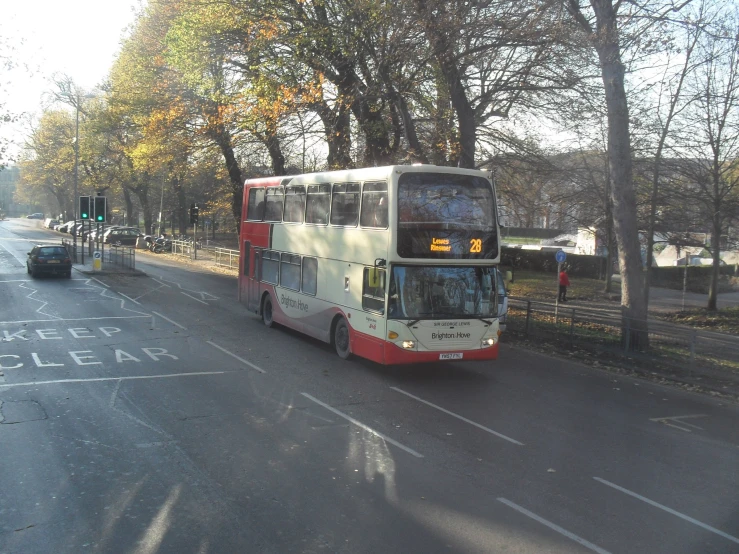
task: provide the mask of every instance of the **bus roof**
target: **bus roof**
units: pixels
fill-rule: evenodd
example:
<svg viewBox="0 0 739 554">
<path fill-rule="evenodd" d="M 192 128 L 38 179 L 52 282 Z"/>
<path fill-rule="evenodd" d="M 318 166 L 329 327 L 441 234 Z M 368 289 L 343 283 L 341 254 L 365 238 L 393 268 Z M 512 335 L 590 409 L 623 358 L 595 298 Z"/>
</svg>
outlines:
<svg viewBox="0 0 739 554">
<path fill-rule="evenodd" d="M 291 182 L 306 183 L 325 183 L 338 180 L 345 181 L 385 180 L 393 173 L 429 172 L 444 173 L 465 174 L 488 178 L 490 173 L 479 170 L 445 166 L 439 166 L 428 164 L 414 164 L 412 165 L 397 165 L 319 172 L 296 175 L 265 177 L 245 180 L 245 185 L 251 185 L 274 186 Z"/>
</svg>

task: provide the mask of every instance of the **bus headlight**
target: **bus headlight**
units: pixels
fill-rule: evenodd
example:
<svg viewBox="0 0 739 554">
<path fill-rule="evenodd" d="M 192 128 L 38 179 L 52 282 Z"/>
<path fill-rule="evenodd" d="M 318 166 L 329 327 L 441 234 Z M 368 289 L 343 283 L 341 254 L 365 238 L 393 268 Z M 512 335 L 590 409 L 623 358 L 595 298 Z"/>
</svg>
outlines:
<svg viewBox="0 0 739 554">
<path fill-rule="evenodd" d="M 491 337 L 490 338 L 484 339 L 482 341 L 481 345 L 483 348 L 490 347 L 494 345 L 496 341 L 495 338 Z"/>
<path fill-rule="evenodd" d="M 402 343 L 402 347 L 405 349 L 415 349 L 415 342 L 413 341 L 403 341 Z"/>
</svg>

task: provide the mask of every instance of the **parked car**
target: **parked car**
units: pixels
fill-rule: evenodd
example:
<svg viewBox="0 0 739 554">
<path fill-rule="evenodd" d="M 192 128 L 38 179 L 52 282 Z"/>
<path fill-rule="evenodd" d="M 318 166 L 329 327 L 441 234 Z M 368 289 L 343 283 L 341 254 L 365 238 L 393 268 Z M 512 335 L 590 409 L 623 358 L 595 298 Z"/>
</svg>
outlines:
<svg viewBox="0 0 739 554">
<path fill-rule="evenodd" d="M 34 278 L 41 274 L 62 274 L 71 279 L 72 264 L 70 256 L 65 246 L 57 245 L 47 245 L 37 245 L 28 253 L 27 264 L 27 272 Z"/>
<path fill-rule="evenodd" d="M 103 236 L 103 242 L 107 244 L 130 246 L 135 246 L 138 237 L 142 235 L 141 231 L 139 229 L 130 227 L 118 227 L 108 229 Z"/>
<path fill-rule="evenodd" d="M 55 219 L 50 218 L 46 218 L 44 222 L 43 227 L 49 229 L 53 229 L 55 225 L 59 225 L 59 221 Z"/>
<path fill-rule="evenodd" d="M 56 230 L 63 233 L 69 233 L 71 229 L 74 225 L 75 224 L 74 220 L 63 223 L 56 227 Z"/>
<path fill-rule="evenodd" d="M 26 216 L 27 219 L 40 219 L 38 220 L 44 219 L 44 214 L 42 213 L 35 213 Z"/>
</svg>

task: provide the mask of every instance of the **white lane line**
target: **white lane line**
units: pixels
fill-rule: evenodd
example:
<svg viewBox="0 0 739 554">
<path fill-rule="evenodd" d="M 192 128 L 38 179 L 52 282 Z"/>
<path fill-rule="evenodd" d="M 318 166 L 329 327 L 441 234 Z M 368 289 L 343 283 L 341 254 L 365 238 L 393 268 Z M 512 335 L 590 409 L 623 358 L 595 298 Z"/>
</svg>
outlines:
<svg viewBox="0 0 739 554">
<path fill-rule="evenodd" d="M 138 305 L 142 305 L 139 302 L 132 298 L 122 293 L 118 292 L 119 295 L 122 296 L 128 300 Z"/>
<path fill-rule="evenodd" d="M 651 505 L 667 512 L 693 524 L 703 528 L 731 541 L 735 543 L 739 544 L 739 538 L 730 535 L 690 517 L 638 494 L 606 480 L 598 477 L 593 477 L 593 479 L 599 482 Z"/>
<path fill-rule="evenodd" d="M 389 387 L 392 389 L 429 406 L 445 413 L 498 437 L 517 445 L 523 446 L 525 444 L 506 436 L 480 424 L 432 403 L 420 398 L 397 387 Z"/>
<path fill-rule="evenodd" d="M 111 287 L 107 284 L 94 277 L 91 277 L 90 279 L 95 281 L 101 285 L 107 288 Z"/>
<path fill-rule="evenodd" d="M 676 416 L 656 418 L 650 418 L 650 421 L 664 424 L 671 427 L 687 432 L 692 432 L 691 429 L 686 428 L 685 426 L 691 427 L 698 430 L 704 430 L 701 427 L 684 421 L 686 419 L 691 419 L 707 417 L 709 416 L 706 414 L 694 414 L 692 415 Z"/>
<path fill-rule="evenodd" d="M 394 445 L 418 458 L 423 458 L 423 455 L 385 435 L 375 430 L 346 414 L 319 400 L 307 393 L 301 392 L 303 396 L 318 404 L 328 410 L 343 418 L 357 426 L 384 440 L 389 443 Z"/>
<path fill-rule="evenodd" d="M 234 358 L 260 372 L 264 374 L 266 371 L 246 360 L 236 355 L 211 341 L 206 341 L 207 343 L 220 350 L 226 354 Z"/>
<path fill-rule="evenodd" d="M 10 383 L 0 384 L 0 388 L 27 387 L 40 385 L 85 383 L 114 381 L 160 379 L 196 376 L 205 376 L 232 373 L 236 371 L 214 371 L 212 372 L 198 372 L 141 376 L 123 376 L 113 377 L 78 379 L 66 379 L 43 381 L 38 381 L 15 383 Z"/>
<path fill-rule="evenodd" d="M 186 330 L 186 327 L 183 326 L 174 321 L 159 313 L 155 311 L 152 311 L 152 313 L 167 321 L 183 330 Z"/>
<path fill-rule="evenodd" d="M 76 318 L 68 318 L 46 319 L 27 320 L 9 321 L 0 321 L 0 325 L 9 324 L 38 323 L 47 322 L 76 321 L 93 321 L 98 320 L 121 319 L 126 319 L 149 318 L 152 316 L 148 315 L 139 315 L 137 316 L 112 316 L 98 317 Z"/>
<path fill-rule="evenodd" d="M 610 554 L 608 551 L 578 536 L 555 524 L 514 503 L 504 498 L 500 497 L 496 499 L 502 503 L 527 516 L 568 538 L 595 552 L 602 554 Z"/>
<path fill-rule="evenodd" d="M 191 295 L 186 293 L 182 291 L 180 291 L 183 295 L 187 296 L 192 299 L 202 303 L 206 305 L 208 305 L 208 303 L 202 300 L 196 298 Z"/>
</svg>

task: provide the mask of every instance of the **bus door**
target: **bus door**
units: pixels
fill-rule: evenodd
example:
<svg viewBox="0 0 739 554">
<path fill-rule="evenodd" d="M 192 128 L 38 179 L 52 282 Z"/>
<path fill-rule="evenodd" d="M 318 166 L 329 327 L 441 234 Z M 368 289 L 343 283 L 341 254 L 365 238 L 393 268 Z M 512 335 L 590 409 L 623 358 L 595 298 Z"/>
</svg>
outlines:
<svg viewBox="0 0 739 554">
<path fill-rule="evenodd" d="M 259 287 L 261 272 L 261 249 L 254 249 L 253 263 L 251 265 L 252 272 L 247 278 L 247 305 L 248 309 L 257 313 L 259 312 L 260 302 L 260 285 Z"/>
</svg>

